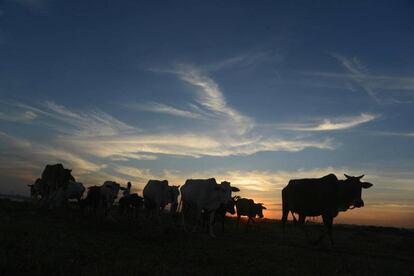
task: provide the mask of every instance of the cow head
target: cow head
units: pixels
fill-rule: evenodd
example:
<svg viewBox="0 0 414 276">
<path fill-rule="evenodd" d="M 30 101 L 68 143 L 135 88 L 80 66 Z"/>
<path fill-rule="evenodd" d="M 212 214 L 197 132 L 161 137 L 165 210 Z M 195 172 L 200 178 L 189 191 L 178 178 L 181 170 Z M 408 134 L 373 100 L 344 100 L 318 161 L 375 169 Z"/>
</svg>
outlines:
<svg viewBox="0 0 414 276">
<path fill-rule="evenodd" d="M 264 204 L 262 203 L 256 203 L 255 205 L 254 203 L 255 212 L 257 216 L 258 214 L 259 218 L 263 218 L 264 217 L 263 212 L 264 209 L 268 209 L 262 205 Z"/>
<path fill-rule="evenodd" d="M 220 203 L 226 206 L 231 202 L 232 198 L 231 195 L 233 190 L 234 191 L 239 191 L 239 189 L 235 187 L 231 187 L 230 182 L 224 181 L 217 185 L 217 191 L 218 189 L 220 199 Z"/>
<path fill-rule="evenodd" d="M 42 196 L 42 187 L 43 183 L 41 179 L 39 177 L 35 182 L 34 184 L 29 184 L 28 186 L 30 189 L 30 196 L 33 198 L 37 198 L 39 195 Z"/>
<path fill-rule="evenodd" d="M 225 207 L 226 212 L 227 212 L 233 215 L 236 213 L 235 209 L 235 205 L 236 201 L 240 198 L 239 196 L 236 196 L 232 197 L 230 201 L 229 201 Z M 233 186 L 232 188 L 234 188 Z"/>
<path fill-rule="evenodd" d="M 341 189 L 342 204 L 341 209 L 343 212 L 349 208 L 351 209 L 356 208 L 360 208 L 364 206 L 364 202 L 361 197 L 362 192 L 362 188 L 366 189 L 374 185 L 367 182 L 360 182 L 364 175 L 362 175 L 357 177 L 351 176 L 345 174 L 346 180 L 340 181 L 342 182 L 340 187 Z"/>
<path fill-rule="evenodd" d="M 73 171 L 70 169 L 64 169 L 64 182 L 67 183 L 70 181 L 74 181 L 74 182 L 76 181 L 74 177 L 73 177 L 71 173 Z"/>
</svg>

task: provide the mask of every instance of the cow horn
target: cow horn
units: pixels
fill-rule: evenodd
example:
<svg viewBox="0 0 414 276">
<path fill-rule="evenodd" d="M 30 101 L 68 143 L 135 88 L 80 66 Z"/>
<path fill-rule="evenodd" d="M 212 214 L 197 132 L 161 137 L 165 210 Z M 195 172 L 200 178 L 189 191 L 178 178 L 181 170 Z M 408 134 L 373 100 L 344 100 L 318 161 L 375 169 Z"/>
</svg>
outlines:
<svg viewBox="0 0 414 276">
<path fill-rule="evenodd" d="M 352 177 L 346 174 L 343 175 L 348 179 L 349 179 L 351 178 Z"/>
<path fill-rule="evenodd" d="M 356 178 L 361 179 L 365 176 L 363 175 L 359 176 Z"/>
</svg>

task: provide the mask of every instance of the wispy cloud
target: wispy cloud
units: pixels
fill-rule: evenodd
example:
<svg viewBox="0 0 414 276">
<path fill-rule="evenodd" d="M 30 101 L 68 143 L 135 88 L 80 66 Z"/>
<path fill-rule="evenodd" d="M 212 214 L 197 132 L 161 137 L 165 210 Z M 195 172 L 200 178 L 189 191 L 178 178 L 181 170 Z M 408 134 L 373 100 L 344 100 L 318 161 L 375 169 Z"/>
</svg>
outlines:
<svg viewBox="0 0 414 276">
<path fill-rule="evenodd" d="M 154 103 L 147 105 L 134 107 L 147 109 L 152 112 L 159 112 L 192 119 L 197 119 L 198 124 L 191 124 L 185 129 L 176 129 L 150 128 L 144 129 L 128 124 L 112 115 L 95 108 L 91 108 L 86 111 L 75 110 L 51 101 L 40 104 L 30 105 L 18 102 L 6 103 L 23 112 L 31 112 L 37 116 L 33 123 L 42 125 L 48 128 L 47 138 L 49 145 L 38 144 L 37 148 L 44 152 L 44 159 L 62 160 L 66 158 L 72 162 L 91 170 L 99 170 L 101 166 L 113 162 L 136 160 L 156 160 L 161 155 L 172 155 L 192 157 L 215 156 L 219 157 L 241 155 L 249 155 L 265 151 L 287 151 L 296 152 L 308 148 L 316 148 L 326 150 L 334 150 L 335 146 L 332 139 L 293 137 L 285 138 L 274 133 L 265 135 L 257 129 L 255 120 L 239 111 L 228 103 L 219 85 L 209 76 L 193 66 L 181 65 L 167 73 L 175 74 L 180 81 L 187 83 L 193 97 L 181 106 L 189 106 L 189 111 L 160 103 Z M 96 164 L 87 160 L 100 160 Z"/>
<path fill-rule="evenodd" d="M 202 134 L 167 134 L 161 133 L 156 135 L 142 135 L 107 138 L 103 137 L 90 140 L 78 139 L 75 137 L 60 137 L 59 141 L 63 143 L 79 149 L 84 152 L 101 157 L 111 157 L 115 156 L 128 157 L 131 152 L 139 152 L 149 154 L 163 154 L 195 157 L 212 156 L 250 155 L 262 151 L 287 151 L 296 152 L 310 147 L 322 149 L 335 149 L 331 139 L 317 140 L 308 140 L 300 139 L 290 140 L 278 138 L 272 138 L 253 140 L 245 138 L 241 141 L 224 137 L 213 137 Z"/>
<path fill-rule="evenodd" d="M 278 127 L 281 129 L 301 131 L 316 131 L 314 132 L 323 131 L 331 131 L 348 129 L 356 127 L 362 124 L 370 122 L 378 118 L 380 116 L 378 115 L 364 113 L 359 114 L 361 115 L 355 116 L 347 117 L 332 119 L 324 119 L 320 122 L 315 124 L 283 124 Z"/>
<path fill-rule="evenodd" d="M 151 102 L 143 104 L 139 103 L 131 103 L 125 104 L 125 106 L 131 109 L 139 111 L 147 111 L 151 112 L 162 113 L 174 116 L 184 117 L 196 119 L 200 119 L 203 118 L 202 115 L 196 112 L 181 109 L 168 105 L 161 103 Z"/>
<path fill-rule="evenodd" d="M 387 98 L 379 94 L 379 92 L 384 91 L 394 92 L 397 91 L 414 91 L 414 77 L 408 77 L 376 75 L 369 72 L 366 66 L 356 57 L 349 58 L 335 53 L 332 55 L 348 73 L 346 74 L 324 73 L 313 73 L 321 76 L 339 78 L 346 77 L 358 85 L 376 102 L 381 104 L 386 103 L 397 103 L 402 102 L 396 98 L 391 98 L 389 94 Z"/>
<path fill-rule="evenodd" d="M 51 0 L 7 0 L 7 1 L 16 3 L 25 8 L 34 12 L 45 12 L 47 9 L 48 2 Z"/>
<path fill-rule="evenodd" d="M 142 183 L 146 183 L 148 180 L 153 179 L 157 179 L 158 177 L 151 173 L 152 172 L 148 169 L 140 169 L 135 167 L 125 166 L 118 166 L 114 168 L 114 171 L 125 176 L 132 181 L 136 181 Z"/>
<path fill-rule="evenodd" d="M 14 169 L 27 169 L 27 167 L 33 167 L 40 168 L 45 165 L 45 162 L 57 163 L 62 162 L 73 168 L 76 168 L 79 174 L 95 172 L 107 166 L 103 164 L 97 164 L 87 160 L 68 150 L 47 144 L 31 141 L 26 139 L 0 132 L 0 142 L 4 147 L 2 150 L 2 155 L 7 157 L 0 162 L 0 168 L 5 168 L 14 167 Z"/>
<path fill-rule="evenodd" d="M 219 120 L 215 123 L 226 124 L 227 130 L 231 130 L 239 134 L 243 134 L 250 130 L 254 127 L 254 120 L 251 118 L 242 114 L 228 104 L 218 84 L 212 79 L 193 66 L 185 65 L 181 65 L 175 72 L 180 78 L 182 80 L 196 88 L 196 95 L 195 100 L 198 105 L 208 111 Z"/>
<path fill-rule="evenodd" d="M 240 68 L 253 68 L 262 64 L 266 62 L 275 62 L 282 60 L 282 56 L 274 51 L 270 50 L 259 50 L 251 51 L 240 53 L 229 58 L 201 66 L 201 70 L 205 72 L 212 72 L 235 67 Z"/>
<path fill-rule="evenodd" d="M 367 82 L 366 82 L 364 77 L 367 73 L 367 70 L 362 64 L 358 58 L 354 57 L 350 59 L 340 55 L 336 54 L 332 54 L 333 57 L 337 59 L 344 68 L 351 73 L 350 78 L 360 85 L 367 93 L 369 96 L 377 102 L 379 102 L 379 99 L 371 84 Z"/>
<path fill-rule="evenodd" d="M 130 131 L 138 131 L 138 129 L 123 122 L 115 118 L 111 115 L 105 112 L 98 110 L 94 110 L 86 112 L 75 112 L 70 110 L 63 106 L 50 101 L 47 101 L 44 105 L 47 111 L 47 115 L 52 118 L 60 121 L 66 124 L 70 124 L 73 128 L 70 129 L 70 132 L 83 136 L 109 136 Z M 64 131 L 65 127 L 60 129 Z"/>
<path fill-rule="evenodd" d="M 35 113 L 31 111 L 24 111 L 24 112 L 17 114 L 5 114 L 7 113 L 0 112 L 0 121 L 3 120 L 3 121 L 12 122 L 28 122 L 33 120 L 37 117 L 36 113 Z"/>
</svg>

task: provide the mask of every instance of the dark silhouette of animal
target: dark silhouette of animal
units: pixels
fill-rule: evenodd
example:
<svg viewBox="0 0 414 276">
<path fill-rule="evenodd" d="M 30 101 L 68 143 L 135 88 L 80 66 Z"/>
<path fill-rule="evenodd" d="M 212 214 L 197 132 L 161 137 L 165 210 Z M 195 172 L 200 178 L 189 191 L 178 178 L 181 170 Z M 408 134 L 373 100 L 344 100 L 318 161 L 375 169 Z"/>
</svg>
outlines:
<svg viewBox="0 0 414 276">
<path fill-rule="evenodd" d="M 120 184 L 117 183 L 113 181 L 105 181 L 100 187 L 100 192 L 104 206 L 105 210 L 105 217 L 109 212 L 114 202 L 118 195 L 120 188 Z"/>
<path fill-rule="evenodd" d="M 363 175 L 356 177 L 345 175 L 346 180 L 339 180 L 333 173 L 320 178 L 298 179 L 290 180 L 288 184 L 282 191 L 282 211 L 283 213 L 281 221 L 283 229 L 286 223 L 289 212 L 299 214 L 298 225 L 303 225 L 307 216 L 322 216 L 323 222 L 327 229 L 327 233 L 330 238 L 331 244 L 333 244 L 332 229 L 333 219 L 337 216 L 340 211 L 346 211 L 349 209 L 364 207 L 364 203 L 361 197 L 362 192 L 362 188 L 366 189 L 374 185 L 367 182 L 361 182 Z M 326 233 L 319 238 L 317 242 L 321 241 Z"/>
<path fill-rule="evenodd" d="M 98 186 L 91 186 L 86 189 L 88 189 L 86 198 L 80 201 L 80 207 L 82 211 L 87 210 L 91 211 L 95 214 L 96 212 L 100 207 L 105 205 L 104 200 L 104 199 L 101 195 L 100 187 Z"/>
<path fill-rule="evenodd" d="M 199 223 L 203 212 L 207 212 L 211 215 L 208 223 L 210 236 L 214 237 L 213 225 L 216 211 L 222 205 L 227 205 L 232 199 L 232 191 L 239 191 L 239 189 L 230 185 L 230 182 L 224 181 L 219 185 L 213 177 L 209 179 L 191 179 L 187 180 L 180 190 L 181 191 L 182 207 L 183 207 L 181 216 L 183 228 L 186 229 L 185 220 L 186 213 L 191 213 L 192 210 L 195 215 L 196 221 L 193 231 L 195 231 Z"/>
<path fill-rule="evenodd" d="M 221 227 L 223 233 L 224 231 L 224 225 L 227 212 L 233 215 L 236 213 L 235 208 L 235 203 L 238 197 L 239 196 L 234 196 L 236 197 L 232 197 L 231 201 L 227 204 L 226 205 L 222 204 L 220 206 L 215 212 L 213 225 L 214 224 L 218 223 L 216 222 L 221 222 Z M 207 227 L 209 222 L 210 214 L 207 210 L 203 210 L 202 215 L 203 224 L 203 228 Z"/>
<path fill-rule="evenodd" d="M 161 180 L 149 180 L 143 190 L 144 204 L 147 211 L 147 218 L 151 213 L 155 213 L 156 217 L 160 220 L 160 212 L 165 208 L 167 204 L 171 205 L 170 209 L 170 213 L 174 214 L 176 211 L 178 203 L 179 189 L 178 191 L 179 186 L 169 186 L 167 180 L 159 181 Z"/>
<path fill-rule="evenodd" d="M 29 186 L 31 191 L 32 196 L 40 196 L 40 200 L 41 204 L 50 208 L 59 207 L 65 200 L 65 191 L 66 191 L 70 181 L 76 182 L 74 178 L 71 173 L 72 170 L 66 169 L 60 164 L 46 165 L 43 171 L 40 179 L 37 179 L 35 183 Z"/>
<path fill-rule="evenodd" d="M 255 219 L 257 215 L 259 218 L 263 218 L 263 209 L 268 209 L 262 205 L 264 204 L 260 203 L 254 203 L 254 200 L 251 199 L 241 198 L 235 202 L 237 215 L 237 225 L 239 225 L 241 215 L 242 216 L 247 216 L 248 218 L 247 225 L 248 225 L 250 221 L 255 222 L 254 219 Z"/>
<path fill-rule="evenodd" d="M 138 218 L 139 212 L 141 208 L 143 205 L 143 197 L 138 196 L 138 194 L 134 193 L 127 196 L 121 197 L 119 201 L 119 213 L 124 215 L 133 212 L 135 213 L 135 218 Z"/>
</svg>

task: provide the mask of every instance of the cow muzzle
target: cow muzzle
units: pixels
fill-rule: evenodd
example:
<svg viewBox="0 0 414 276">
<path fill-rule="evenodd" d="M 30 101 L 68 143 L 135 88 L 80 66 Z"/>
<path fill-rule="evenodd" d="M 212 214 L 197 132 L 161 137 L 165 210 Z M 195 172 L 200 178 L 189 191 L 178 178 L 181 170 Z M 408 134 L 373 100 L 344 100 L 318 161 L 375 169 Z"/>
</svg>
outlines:
<svg viewBox="0 0 414 276">
<path fill-rule="evenodd" d="M 363 207 L 364 205 L 364 203 L 362 199 L 358 199 L 360 200 L 355 200 L 351 205 L 350 209 L 359 208 Z"/>
</svg>

